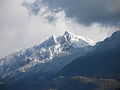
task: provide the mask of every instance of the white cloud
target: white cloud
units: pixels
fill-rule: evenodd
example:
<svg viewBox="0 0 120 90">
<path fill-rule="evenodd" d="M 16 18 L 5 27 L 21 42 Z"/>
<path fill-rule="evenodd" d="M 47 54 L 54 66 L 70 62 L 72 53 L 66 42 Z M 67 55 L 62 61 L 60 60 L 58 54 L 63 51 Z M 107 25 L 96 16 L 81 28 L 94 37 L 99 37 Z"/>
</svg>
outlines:
<svg viewBox="0 0 120 90">
<path fill-rule="evenodd" d="M 116 29 L 118 28 L 113 27 L 109 27 L 105 28 L 105 27 L 99 24 L 94 24 L 90 26 L 86 26 L 78 24 L 75 20 L 71 19 L 65 17 L 65 12 L 62 10 L 56 13 L 48 10 L 49 8 L 45 6 L 43 6 L 40 12 L 37 16 L 29 16 L 28 10 L 25 7 L 21 6 L 21 4 L 23 0 L 14 0 L 8 1 L 10 0 L 4 0 L 1 5 L 0 8 L 0 43 L 1 41 L 0 48 L 0 56 L 4 56 L 19 50 L 24 48 L 34 46 L 32 45 L 38 44 L 45 40 L 48 37 L 52 35 L 59 35 L 63 34 L 65 30 L 68 30 L 76 34 L 80 35 L 85 36 L 92 39 L 97 41 L 102 40 L 107 36 L 108 32 L 111 32 L 111 30 Z M 47 21 L 46 17 L 49 17 L 47 16 L 51 16 L 55 18 L 57 19 L 51 23 Z"/>
</svg>

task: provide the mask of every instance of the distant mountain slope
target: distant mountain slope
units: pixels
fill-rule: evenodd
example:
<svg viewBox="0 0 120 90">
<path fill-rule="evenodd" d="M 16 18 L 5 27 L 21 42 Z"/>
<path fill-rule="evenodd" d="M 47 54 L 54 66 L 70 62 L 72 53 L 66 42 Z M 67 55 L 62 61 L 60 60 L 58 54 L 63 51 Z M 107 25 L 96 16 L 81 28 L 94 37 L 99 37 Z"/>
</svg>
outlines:
<svg viewBox="0 0 120 90">
<path fill-rule="evenodd" d="M 102 78 L 100 77 L 109 78 L 115 78 L 120 80 L 120 31 L 118 31 L 114 33 L 113 32 L 112 36 L 106 39 L 102 42 L 101 42 L 96 45 L 94 50 L 86 55 L 85 57 L 80 57 L 75 60 L 68 65 L 64 68 L 61 71 L 59 75 L 64 76 L 72 76 L 81 75 L 93 77 L 98 77 Z"/>
<path fill-rule="evenodd" d="M 90 46 L 94 45 L 94 43 L 93 41 L 88 39 L 84 37 L 78 36 L 66 31 L 64 34 L 64 35 L 57 37 L 53 36 L 49 38 L 45 41 L 39 45 L 37 46 L 32 47 L 10 55 L 5 57 L 5 58 L 0 59 L 0 77 L 5 79 L 9 78 L 13 78 L 16 77 L 16 79 L 22 78 L 24 77 L 28 78 L 31 74 L 32 76 L 30 77 L 34 77 L 39 76 L 39 80 L 40 79 L 51 76 L 58 72 L 66 65 L 71 62 L 71 61 L 79 56 L 81 56 L 88 52 L 90 50 L 88 46 Z"/>
</svg>

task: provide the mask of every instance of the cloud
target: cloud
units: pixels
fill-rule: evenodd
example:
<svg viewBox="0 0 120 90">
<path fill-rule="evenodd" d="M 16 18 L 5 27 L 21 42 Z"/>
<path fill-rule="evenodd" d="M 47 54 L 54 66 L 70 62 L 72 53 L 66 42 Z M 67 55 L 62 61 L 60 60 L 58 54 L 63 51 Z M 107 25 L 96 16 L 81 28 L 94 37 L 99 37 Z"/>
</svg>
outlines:
<svg viewBox="0 0 120 90">
<path fill-rule="evenodd" d="M 117 27 L 113 26 L 111 26 L 107 27 L 97 23 L 94 23 L 89 26 L 86 26 L 82 24 L 76 22 L 74 19 L 66 17 L 65 9 L 64 11 L 61 7 L 56 9 L 56 8 L 51 10 L 48 5 L 43 5 L 41 4 L 39 11 L 38 13 L 37 11 L 37 15 L 34 15 L 33 12 L 29 12 L 31 11 L 29 7 L 27 8 L 23 6 L 22 7 L 23 0 L 11 0 L 9 3 L 9 0 L 3 0 L 1 1 L 0 2 L 0 57 L 5 56 L 12 53 L 28 47 L 30 47 L 36 44 L 40 44 L 43 41 L 48 37 L 52 35 L 57 35 L 55 36 L 61 35 L 67 30 L 79 35 L 84 36 L 85 36 L 96 41 L 102 40 L 111 34 L 113 31 L 118 29 Z M 32 6 L 32 9 L 38 8 L 36 5 L 36 7 Z M 113 10 L 111 9 L 110 9 L 111 11 Z M 32 2 L 28 2 L 30 3 Z M 28 4 L 30 5 L 32 4 Z M 97 38 L 96 36 L 97 34 Z"/>
<path fill-rule="evenodd" d="M 107 25 L 120 25 L 120 0 L 43 0 L 44 5 L 45 4 L 47 4 L 52 8 L 56 8 L 60 7 L 64 9 L 65 11 L 66 9 L 66 13 L 67 17 L 77 18 L 75 19 L 80 23 L 84 24 L 89 25 L 93 23 L 99 23 Z M 35 0 L 37 1 L 34 3 L 32 4 L 34 4 L 38 3 L 39 0 Z M 36 4 L 38 5 L 40 4 Z"/>
<path fill-rule="evenodd" d="M 0 48 L 0 56 L 5 56 L 16 51 L 18 51 L 25 48 L 30 47 L 36 44 L 40 44 L 43 41 L 48 37 L 52 36 L 53 35 L 59 35 L 63 34 L 66 29 L 66 25 L 64 21 L 64 13 L 65 12 L 61 11 L 55 14 L 50 11 L 46 11 L 47 7 L 42 7 L 40 12 L 42 13 L 37 16 L 31 15 L 30 14 L 26 8 L 22 6 L 22 0 L 21 1 L 11 0 L 10 4 L 9 1 L 10 0 L 7 0 L 2 2 L 2 4 L 3 4 L 0 9 L 0 43 L 1 41 Z M 48 17 L 54 16 L 56 19 L 57 20 L 53 22 L 55 23 L 51 23 L 46 19 L 46 15 Z M 45 13 L 44 15 L 42 14 Z"/>
</svg>

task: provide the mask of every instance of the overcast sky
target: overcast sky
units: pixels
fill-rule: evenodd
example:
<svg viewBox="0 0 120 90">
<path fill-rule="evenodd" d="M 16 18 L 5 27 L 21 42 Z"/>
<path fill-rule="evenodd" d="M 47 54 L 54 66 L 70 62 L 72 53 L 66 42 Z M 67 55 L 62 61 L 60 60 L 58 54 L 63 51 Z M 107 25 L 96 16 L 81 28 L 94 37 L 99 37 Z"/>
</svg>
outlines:
<svg viewBox="0 0 120 90">
<path fill-rule="evenodd" d="M 87 37 L 96 41 L 98 41 L 102 40 L 108 36 L 113 32 L 119 29 L 120 13 L 120 0 L 42 0 L 44 1 L 38 0 L 24 0 L 25 4 L 24 2 L 23 4 L 23 0 L 0 0 L 0 57 L 2 57 L 12 53 L 19 50 L 30 47 L 36 44 L 40 44 L 43 41 L 48 37 L 52 35 L 57 35 L 55 36 L 61 35 L 67 30 L 79 35 Z"/>
</svg>

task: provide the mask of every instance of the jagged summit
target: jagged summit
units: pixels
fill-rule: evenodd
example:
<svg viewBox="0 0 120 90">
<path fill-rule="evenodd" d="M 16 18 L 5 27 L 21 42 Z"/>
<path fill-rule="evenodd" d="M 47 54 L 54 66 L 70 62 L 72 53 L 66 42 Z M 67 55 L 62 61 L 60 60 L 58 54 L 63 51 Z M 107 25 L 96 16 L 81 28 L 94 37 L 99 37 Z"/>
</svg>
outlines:
<svg viewBox="0 0 120 90">
<path fill-rule="evenodd" d="M 88 45 L 92 46 L 96 44 L 95 43 L 94 41 L 89 39 L 85 37 L 76 35 L 68 31 L 65 31 L 63 35 L 61 36 L 56 37 L 58 36 L 52 36 L 50 37 L 45 41 L 41 44 L 39 44 L 43 46 L 44 47 L 48 47 L 57 45 L 56 46 L 58 45 L 62 47 L 65 47 L 63 45 L 65 44 L 74 46 L 74 48 L 81 47 L 90 46 Z"/>
<path fill-rule="evenodd" d="M 65 31 L 64 35 L 63 36 L 67 38 L 69 40 L 73 40 L 74 41 L 75 40 L 79 41 L 83 41 L 87 43 L 92 46 L 93 46 L 97 43 L 96 42 L 83 36 L 76 35 L 68 31 Z M 79 40 L 77 40 L 77 39 L 78 39 Z"/>
</svg>

